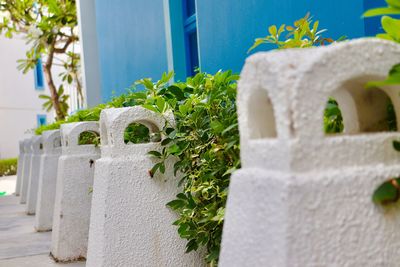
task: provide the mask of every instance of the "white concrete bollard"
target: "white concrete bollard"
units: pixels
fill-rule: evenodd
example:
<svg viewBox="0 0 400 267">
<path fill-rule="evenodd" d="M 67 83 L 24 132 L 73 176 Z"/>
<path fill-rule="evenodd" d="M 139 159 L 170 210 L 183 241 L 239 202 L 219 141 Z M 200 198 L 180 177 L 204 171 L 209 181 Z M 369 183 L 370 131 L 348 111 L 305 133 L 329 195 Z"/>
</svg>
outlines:
<svg viewBox="0 0 400 267">
<path fill-rule="evenodd" d="M 95 162 L 100 156 L 100 149 L 94 145 L 78 145 L 79 135 L 84 132 L 92 132 L 98 134 L 99 128 L 97 122 L 80 122 L 61 125 L 62 147 L 62 154 L 59 159 L 58 166 L 56 193 L 53 222 L 51 253 L 56 260 L 63 261 L 71 261 L 86 258 L 92 194 L 89 192 L 92 186 L 95 166 Z"/>
<path fill-rule="evenodd" d="M 108 109 L 102 111 L 100 120 L 102 157 L 96 163 L 96 167 L 94 183 L 87 267 L 127 266 L 205 266 L 204 262 L 200 255 L 195 253 L 185 253 L 186 240 L 180 239 L 176 227 L 171 224 L 177 219 L 176 214 L 167 208 L 165 204 L 173 199 L 178 192 L 178 180 L 173 175 L 172 167 L 173 162 L 167 167 L 165 176 L 158 174 L 152 178 L 148 174 L 156 161 L 146 154 L 150 150 L 160 150 L 160 143 L 130 144 L 124 144 L 124 131 L 132 123 L 140 123 L 149 128 L 150 132 L 156 132 L 164 126 L 165 120 L 162 116 L 141 107 L 129 107 L 131 108 Z"/>
<path fill-rule="evenodd" d="M 25 153 L 24 148 L 24 143 L 25 139 L 19 141 L 19 153 L 18 157 L 17 176 L 15 192 L 15 195 L 18 196 L 20 195 L 21 191 L 22 178 L 23 174 L 24 158 Z"/>
<path fill-rule="evenodd" d="M 28 190 L 29 180 L 31 165 L 32 149 L 31 144 L 32 146 L 33 135 L 32 137 L 25 140 L 24 143 L 24 149 L 25 153 L 23 161 L 24 162 L 24 166 L 22 174 L 21 185 L 20 200 L 20 204 L 25 204 L 26 202 Z"/>
<path fill-rule="evenodd" d="M 35 215 L 38 188 L 39 176 L 41 158 L 43 151 L 42 136 L 34 136 L 31 147 L 32 147 L 31 165 L 28 183 L 27 197 L 26 202 L 26 208 L 25 210 L 28 215 Z"/>
<path fill-rule="evenodd" d="M 35 225 L 35 229 L 38 231 L 49 231 L 52 229 L 54 206 L 56 190 L 58 163 L 59 158 L 61 155 L 61 139 L 60 130 L 44 131 L 42 135 L 43 141 L 43 154 L 41 159 L 41 163 L 39 176 L 38 195 L 36 208 Z"/>
<path fill-rule="evenodd" d="M 400 230 L 400 207 L 386 210 L 372 202 L 372 195 L 377 187 L 390 178 L 400 174 L 399 154 L 392 148 L 392 142 L 400 137 L 398 132 L 384 132 L 380 125 L 386 115 L 388 100 L 392 101 L 396 114 L 400 119 L 399 86 L 365 90 L 365 82 L 385 79 L 391 67 L 400 61 L 400 46 L 392 42 L 374 39 L 361 39 L 312 49 L 279 51 L 259 53 L 247 59 L 238 88 L 238 102 L 241 148 L 242 169 L 236 172 L 231 179 L 223 234 L 220 267 L 254 266 L 397 266 L 400 261 Z M 323 131 L 323 114 L 329 97 L 334 97 L 340 105 L 345 129 L 343 134 L 325 135 Z"/>
</svg>

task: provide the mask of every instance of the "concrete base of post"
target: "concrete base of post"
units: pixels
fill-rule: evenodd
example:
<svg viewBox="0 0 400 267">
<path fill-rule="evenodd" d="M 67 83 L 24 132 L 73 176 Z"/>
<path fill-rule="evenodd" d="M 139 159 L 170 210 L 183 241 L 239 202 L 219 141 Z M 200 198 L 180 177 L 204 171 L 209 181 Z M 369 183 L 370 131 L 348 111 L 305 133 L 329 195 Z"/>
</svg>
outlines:
<svg viewBox="0 0 400 267">
<path fill-rule="evenodd" d="M 397 230 L 400 220 L 400 206 L 387 209 L 378 206 L 371 201 L 374 190 L 382 183 L 400 172 L 400 166 L 388 167 L 381 166 L 346 169 L 321 173 L 308 173 L 292 175 L 276 172 L 268 172 L 261 169 L 238 170 L 232 177 L 224 227 L 220 266 L 224 267 L 247 266 L 285 266 L 289 267 L 316 266 L 396 266 L 400 260 L 398 255 L 400 234 Z"/>
<path fill-rule="evenodd" d="M 30 172 L 31 168 L 32 148 L 31 146 L 32 142 L 32 138 L 28 138 L 30 139 L 25 140 L 24 145 L 25 154 L 23 159 L 24 165 L 21 182 L 20 205 L 21 204 L 25 204 L 26 202 L 28 190 Z"/>
<path fill-rule="evenodd" d="M 38 192 L 39 176 L 41 162 L 41 158 L 43 149 L 42 139 L 41 135 L 33 137 L 32 148 L 31 167 L 30 171 L 28 188 L 27 193 L 26 206 L 26 210 L 25 210 L 28 215 L 34 215 L 36 210 L 37 196 Z"/>
<path fill-rule="evenodd" d="M 174 198 L 179 191 L 177 186 L 179 179 L 173 176 L 173 161 L 166 163 L 166 174 L 162 175 L 158 172 L 154 177 L 150 177 L 149 171 L 157 161 L 146 154 L 152 150 L 160 150 L 160 143 L 132 144 L 125 144 L 122 138 L 126 127 L 131 123 L 137 122 L 147 126 L 151 132 L 163 127 L 165 119 L 155 113 L 140 107 L 104 110 L 101 118 L 102 158 L 96 162 L 96 167 L 93 192 L 92 208 L 87 267 L 130 266 L 204 266 L 205 264 L 201 254 L 197 252 L 185 253 L 187 241 L 180 238 L 176 227 L 171 224 L 177 219 L 177 215 L 165 205 Z"/>
<path fill-rule="evenodd" d="M 19 143 L 19 153 L 18 158 L 17 175 L 16 186 L 15 190 L 15 194 L 16 196 L 20 196 L 21 190 L 21 186 L 23 174 L 24 162 L 24 157 L 25 153 L 24 148 L 24 141 L 26 140 L 20 140 Z"/>
<path fill-rule="evenodd" d="M 92 145 L 86 145 L 78 146 L 78 142 L 79 134 L 84 131 L 98 131 L 98 123 L 90 122 L 83 123 L 73 123 L 63 125 L 61 129 L 63 141 L 62 155 L 59 159 L 58 166 L 57 183 L 53 222 L 51 252 L 54 258 L 60 261 L 71 261 L 86 258 L 87 251 L 91 204 L 92 194 L 90 191 L 93 185 L 93 179 L 95 166 L 95 162 L 100 156 L 100 149 Z"/>
<path fill-rule="evenodd" d="M 40 232 L 52 230 L 54 207 L 56 189 L 58 162 L 61 152 L 61 139 L 59 130 L 54 131 L 47 131 L 43 133 L 44 154 L 42 156 L 39 178 L 38 196 L 36 208 L 35 225 L 35 229 Z"/>
</svg>

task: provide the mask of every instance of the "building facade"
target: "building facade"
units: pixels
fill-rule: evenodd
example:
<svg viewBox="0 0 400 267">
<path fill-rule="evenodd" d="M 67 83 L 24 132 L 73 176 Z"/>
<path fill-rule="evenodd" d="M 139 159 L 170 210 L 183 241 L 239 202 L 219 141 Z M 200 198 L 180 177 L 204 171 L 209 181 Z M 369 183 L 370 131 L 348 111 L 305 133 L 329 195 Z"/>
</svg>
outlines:
<svg viewBox="0 0 400 267">
<path fill-rule="evenodd" d="M 35 68 L 26 74 L 16 68 L 18 65 L 17 60 L 26 58 L 25 53 L 27 51 L 26 40 L 22 39 L 17 36 L 10 39 L 0 36 L 0 118 L 1 125 L 0 136 L 0 159 L 7 158 L 16 157 L 18 153 L 18 141 L 22 139 L 24 135 L 30 133 L 38 126 L 52 122 L 55 116 L 54 112 L 45 112 L 42 107 L 44 100 L 39 98 L 40 94 L 50 95 L 43 72 L 42 62 L 40 60 Z M 71 113 L 79 108 L 77 92 L 72 86 L 65 86 L 65 93 L 71 96 L 68 101 Z M 54 80 L 57 85 L 63 83 L 59 75 L 63 71 L 62 67 L 56 66 L 53 69 L 53 76 Z"/>
<path fill-rule="evenodd" d="M 52 114 L 46 113 L 42 108 L 43 100 L 39 99 L 39 94 L 50 94 L 46 87 L 42 68 L 40 64 L 31 72 L 24 74 L 17 69 L 17 60 L 24 58 L 26 49 L 25 40 L 18 38 L 8 39 L 1 36 L 0 39 L 0 116 L 1 127 L 0 134 L 0 158 L 7 158 L 16 157 L 18 153 L 18 143 L 29 130 L 35 128 L 52 120 Z"/>
<path fill-rule="evenodd" d="M 118 0 L 114 1 L 100 0 L 82 0 L 78 2 L 84 52 L 85 75 L 89 106 L 109 100 L 113 95 L 121 94 L 136 80 L 145 77 L 150 77 L 156 80 L 161 76 L 162 72 L 174 70 L 176 74 L 175 80 L 182 80 L 191 75 L 196 68 L 211 73 L 218 71 L 231 69 L 235 72 L 240 72 L 245 60 L 249 56 L 247 52 L 256 38 L 268 35 L 267 30 L 270 25 L 290 24 L 309 12 L 315 20 L 320 20 L 320 29 L 328 29 L 326 36 L 337 38 L 344 36 L 351 38 L 373 35 L 379 31 L 379 18 L 362 19 L 363 12 L 371 7 L 385 5 L 384 0 L 361 0 L 351 1 L 345 0 L 327 1 L 289 0 L 233 0 L 151 0 Z M 252 52 L 271 49 L 273 46 L 264 45 Z"/>
</svg>

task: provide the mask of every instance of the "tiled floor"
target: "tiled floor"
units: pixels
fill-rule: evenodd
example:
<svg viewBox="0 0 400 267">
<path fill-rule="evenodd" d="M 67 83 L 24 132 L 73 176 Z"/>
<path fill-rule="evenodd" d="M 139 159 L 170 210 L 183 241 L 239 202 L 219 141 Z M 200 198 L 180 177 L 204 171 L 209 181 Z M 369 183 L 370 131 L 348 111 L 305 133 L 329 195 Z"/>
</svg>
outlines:
<svg viewBox="0 0 400 267">
<path fill-rule="evenodd" d="M 9 196 L 0 197 L 0 267 L 51 267 L 49 266 L 81 267 L 86 266 L 84 262 L 64 264 L 56 264 L 49 256 L 51 237 L 51 232 L 38 233 L 34 229 L 34 216 L 27 216 L 24 211 L 25 206 L 20 204 L 19 203 L 19 197 L 13 195 Z M 5 184 L 4 183 L 0 183 L 0 186 Z M 15 186 L 15 177 L 14 179 L 14 188 Z M 2 191 L 1 186 L 0 191 Z"/>
</svg>

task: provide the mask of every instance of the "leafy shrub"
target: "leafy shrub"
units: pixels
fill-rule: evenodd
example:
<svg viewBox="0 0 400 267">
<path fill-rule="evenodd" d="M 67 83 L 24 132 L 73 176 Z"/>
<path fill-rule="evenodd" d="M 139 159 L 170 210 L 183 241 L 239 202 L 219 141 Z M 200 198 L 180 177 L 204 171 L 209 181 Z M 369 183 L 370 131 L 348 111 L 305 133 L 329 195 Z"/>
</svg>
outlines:
<svg viewBox="0 0 400 267">
<path fill-rule="evenodd" d="M 17 170 L 17 158 L 11 158 L 9 159 L 0 159 L 0 176 L 2 176 L 15 175 Z"/>
<path fill-rule="evenodd" d="M 343 132 L 344 128 L 342 115 L 338 104 L 337 101 L 332 98 L 330 98 L 327 103 L 324 113 L 324 129 L 325 133 L 339 133 Z"/>
<path fill-rule="evenodd" d="M 220 246 L 226 201 L 230 175 L 235 170 L 240 167 L 239 150 L 239 136 L 236 109 L 236 81 L 238 77 L 229 71 L 225 72 L 220 71 L 213 75 L 198 73 L 192 78 L 188 78 L 186 82 L 182 82 L 171 85 L 167 83 L 173 74 L 164 74 L 161 80 L 155 83 L 148 79 L 143 79 L 137 82 L 134 86 L 143 85 L 147 90 L 140 92 L 134 91 L 125 97 L 125 105 L 141 105 L 148 109 L 161 114 L 172 112 L 175 118 L 175 126 L 166 124 L 161 133 L 167 137 L 161 143 L 163 148 L 162 153 L 155 151 L 148 152 L 160 160 L 151 171 L 151 176 L 157 171 L 165 172 L 165 160 L 172 156 L 178 159 L 174 167 L 175 176 L 179 172 L 182 176 L 180 183 L 183 187 L 182 193 L 178 194 L 176 198 L 167 204 L 171 208 L 179 214 L 179 218 L 174 224 L 178 226 L 178 232 L 181 237 L 187 239 L 187 253 L 205 245 L 207 249 L 207 261 L 212 265 L 217 262 Z"/>
<path fill-rule="evenodd" d="M 325 29 L 321 30 L 318 29 L 319 25 L 319 21 L 313 22 L 308 12 L 306 16 L 294 22 L 293 26 L 283 24 L 279 28 L 275 25 L 270 26 L 268 29 L 269 35 L 265 37 L 261 38 L 256 38 L 254 43 L 252 47 L 250 47 L 249 52 L 257 47 L 262 44 L 271 44 L 275 45 L 278 49 L 297 48 L 303 48 L 321 45 L 329 44 L 335 41 L 331 38 L 322 37 L 322 33 L 326 31 Z M 287 32 L 286 36 L 282 39 L 282 33 Z M 345 39 L 347 37 L 341 36 L 338 41 Z"/>
</svg>

